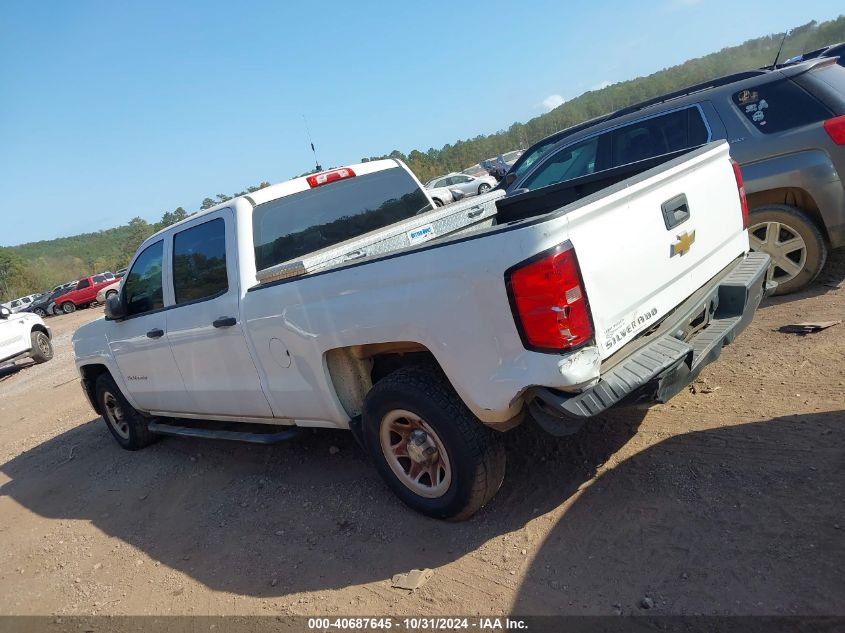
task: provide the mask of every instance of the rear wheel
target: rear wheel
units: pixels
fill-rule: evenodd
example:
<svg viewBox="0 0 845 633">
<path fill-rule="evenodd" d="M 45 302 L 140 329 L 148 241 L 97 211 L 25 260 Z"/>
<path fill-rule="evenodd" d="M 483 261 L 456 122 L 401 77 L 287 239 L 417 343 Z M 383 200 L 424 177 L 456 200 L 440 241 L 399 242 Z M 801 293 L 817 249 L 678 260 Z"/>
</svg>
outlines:
<svg viewBox="0 0 845 633">
<path fill-rule="evenodd" d="M 433 201 L 436 207 L 443 207 L 444 205 L 444 203 L 440 200 L 436 198 L 434 198 Z"/>
<path fill-rule="evenodd" d="M 504 478 L 506 458 L 504 448 L 497 434 L 483 425 L 466 407 L 441 372 L 434 368 L 422 367 L 406 367 L 393 372 L 375 385 L 364 400 L 363 429 L 365 445 L 386 483 L 401 500 L 416 511 L 436 518 L 458 520 L 468 518 L 489 501 L 499 489 Z"/>
<path fill-rule="evenodd" d="M 117 291 L 111 290 L 106 293 L 105 296 L 106 302 L 110 297 L 115 296 L 118 294 Z"/>
<path fill-rule="evenodd" d="M 54 351 L 49 337 L 42 331 L 38 330 L 34 330 L 31 334 L 31 348 L 30 357 L 37 363 L 41 363 L 49 361 L 54 356 Z"/>
<path fill-rule="evenodd" d="M 70 314 L 76 310 L 76 305 L 69 301 L 63 303 L 61 307 L 62 311 L 66 314 Z"/>
<path fill-rule="evenodd" d="M 491 186 L 487 183 L 482 183 L 478 188 L 478 194 L 481 195 L 487 192 L 491 189 Z"/>
<path fill-rule="evenodd" d="M 778 286 L 774 294 L 788 294 L 804 288 L 814 280 L 823 267 L 827 257 L 827 247 L 825 239 L 818 227 L 805 213 L 798 209 L 787 205 L 772 205 L 752 210 L 749 215 L 749 237 L 752 250 L 768 253 L 772 260 L 766 278 L 777 282 Z"/>
<path fill-rule="evenodd" d="M 138 450 L 156 441 L 156 436 L 148 430 L 148 420 L 129 404 L 109 374 L 104 373 L 96 381 L 96 398 L 103 418 L 110 432 L 121 447 L 128 450 Z"/>
<path fill-rule="evenodd" d="M 43 308 L 39 307 L 33 310 L 34 313 L 38 316 L 44 318 L 42 317 L 48 316 L 46 312 Z"/>
</svg>

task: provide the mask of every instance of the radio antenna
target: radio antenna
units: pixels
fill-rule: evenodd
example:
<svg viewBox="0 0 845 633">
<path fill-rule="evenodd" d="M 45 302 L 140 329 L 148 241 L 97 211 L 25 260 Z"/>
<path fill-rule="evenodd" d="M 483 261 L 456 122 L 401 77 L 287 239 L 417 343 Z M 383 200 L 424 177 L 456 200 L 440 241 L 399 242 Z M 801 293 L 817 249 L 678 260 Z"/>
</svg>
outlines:
<svg viewBox="0 0 845 633">
<path fill-rule="evenodd" d="M 771 66 L 772 70 L 776 67 L 777 63 L 782 51 L 785 41 L 789 35 L 792 31 L 792 29 L 787 29 L 784 34 L 779 47 L 774 61 Z"/>
<path fill-rule="evenodd" d="M 314 155 L 315 165 L 316 172 L 322 171 L 322 168 L 318 160 L 315 146 L 313 142 L 307 120 L 304 114 L 302 116 L 304 123 L 306 132 L 310 146 Z"/>
</svg>

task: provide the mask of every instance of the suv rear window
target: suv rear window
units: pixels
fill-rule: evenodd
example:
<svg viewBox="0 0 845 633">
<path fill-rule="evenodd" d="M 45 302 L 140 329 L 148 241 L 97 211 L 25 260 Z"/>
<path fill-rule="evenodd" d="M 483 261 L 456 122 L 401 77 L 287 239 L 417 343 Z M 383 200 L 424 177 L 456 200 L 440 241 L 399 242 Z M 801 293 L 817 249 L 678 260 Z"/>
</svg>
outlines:
<svg viewBox="0 0 845 633">
<path fill-rule="evenodd" d="M 262 270 L 283 262 L 323 249 L 426 212 L 432 208 L 426 195 L 410 175 L 403 168 L 395 167 L 369 174 L 345 179 L 258 205 L 253 211 L 253 225 L 256 268 Z"/>
<path fill-rule="evenodd" d="M 765 134 L 777 133 L 801 126 L 821 121 L 831 116 L 830 111 L 816 99 L 790 80 L 785 79 L 742 90 L 733 95 L 734 104 L 757 130 Z"/>
</svg>

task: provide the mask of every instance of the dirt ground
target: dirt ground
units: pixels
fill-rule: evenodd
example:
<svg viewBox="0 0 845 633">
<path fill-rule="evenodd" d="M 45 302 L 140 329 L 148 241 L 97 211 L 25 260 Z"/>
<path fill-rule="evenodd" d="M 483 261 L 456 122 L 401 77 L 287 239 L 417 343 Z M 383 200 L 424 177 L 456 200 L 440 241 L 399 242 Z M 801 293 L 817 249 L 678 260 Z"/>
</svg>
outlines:
<svg viewBox="0 0 845 633">
<path fill-rule="evenodd" d="M 26 361 L 0 372 L 0 614 L 592 614 L 643 613 L 642 599 L 651 598 L 654 614 L 845 614 L 845 323 L 808 336 L 778 333 L 779 325 L 805 321 L 842 319 L 845 314 L 845 252 L 838 252 L 814 287 L 800 294 L 767 301 L 747 331 L 686 391 L 664 406 L 616 411 L 569 439 L 554 439 L 527 424 L 508 435 L 508 476 L 497 498 L 471 521 L 453 524 L 426 519 L 404 508 L 383 485 L 348 432 L 311 430 L 295 441 L 272 447 L 169 438 L 135 454 L 121 450 L 84 399 L 73 365 L 70 338 L 76 327 L 100 315 L 97 308 L 51 319 L 57 356 L 39 367 Z M 424 566 L 435 570 L 430 582 L 413 592 L 390 587 L 392 575 Z"/>
</svg>

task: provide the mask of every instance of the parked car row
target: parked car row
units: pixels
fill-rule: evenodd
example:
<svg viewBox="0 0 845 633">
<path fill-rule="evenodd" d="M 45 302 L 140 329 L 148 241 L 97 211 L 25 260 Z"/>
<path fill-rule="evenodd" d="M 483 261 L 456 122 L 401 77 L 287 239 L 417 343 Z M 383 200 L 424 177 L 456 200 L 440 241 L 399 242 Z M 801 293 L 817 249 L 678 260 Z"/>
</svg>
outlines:
<svg viewBox="0 0 845 633">
<path fill-rule="evenodd" d="M 102 304 L 108 296 L 114 295 L 126 270 L 125 268 L 115 273 L 107 271 L 77 280 L 67 282 L 56 286 L 52 290 L 15 299 L 8 303 L 0 305 L 9 309 L 10 314 L 21 312 L 33 313 L 41 318 L 54 315 L 73 312 L 78 308 L 83 308 L 96 303 Z"/>
</svg>

